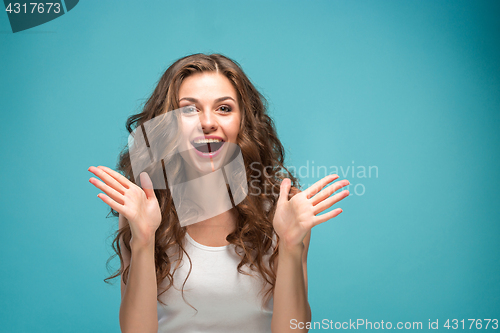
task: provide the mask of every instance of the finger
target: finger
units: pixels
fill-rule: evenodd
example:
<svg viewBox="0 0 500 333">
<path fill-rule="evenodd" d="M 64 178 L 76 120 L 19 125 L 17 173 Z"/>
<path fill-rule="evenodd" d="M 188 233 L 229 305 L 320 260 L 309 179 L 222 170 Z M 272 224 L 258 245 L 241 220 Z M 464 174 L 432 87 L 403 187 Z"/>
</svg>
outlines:
<svg viewBox="0 0 500 333">
<path fill-rule="evenodd" d="M 340 192 L 329 198 L 321 202 L 315 206 L 314 205 L 313 211 L 314 215 L 318 214 L 325 210 L 329 208 L 334 204 L 338 202 L 343 199 L 349 195 L 349 191 L 347 190 L 343 190 L 345 191 Z"/>
<path fill-rule="evenodd" d="M 311 228 L 329 220 L 337 216 L 344 211 L 340 208 L 338 208 L 336 209 L 331 211 L 327 213 L 317 216 L 313 219 Z"/>
<path fill-rule="evenodd" d="M 97 196 L 105 203 L 107 204 L 113 209 L 123 215 L 123 210 L 124 206 L 119 204 L 106 195 L 102 193 L 99 193 Z"/>
<path fill-rule="evenodd" d="M 278 200 L 278 202 L 287 202 L 288 200 L 288 195 L 290 191 L 291 185 L 291 180 L 287 178 L 286 178 L 282 180 L 280 188 L 280 192 Z"/>
<path fill-rule="evenodd" d="M 110 168 L 103 166 L 98 166 L 98 168 L 106 172 L 107 173 L 117 181 L 126 189 L 130 188 L 130 184 L 132 184 L 128 179 L 121 174 Z"/>
<path fill-rule="evenodd" d="M 113 188 L 118 192 L 122 194 L 124 194 L 126 188 L 114 178 L 104 170 L 100 168 L 92 166 L 88 168 L 88 170 L 98 177 L 105 183 L 109 186 Z"/>
<path fill-rule="evenodd" d="M 311 204 L 316 205 L 325 199 L 329 197 L 334 193 L 341 188 L 350 184 L 348 180 L 344 180 L 342 181 L 336 182 L 332 184 L 315 195 L 311 198 L 313 203 Z"/>
<path fill-rule="evenodd" d="M 117 191 L 113 188 L 93 177 L 89 179 L 89 182 L 104 192 L 111 198 L 115 201 L 122 205 L 124 204 L 124 202 L 123 195 Z"/>
<path fill-rule="evenodd" d="M 153 185 L 151 180 L 149 176 L 146 172 L 142 172 L 140 175 L 140 180 L 142 188 L 144 191 L 146 195 L 147 199 L 156 198 L 153 188 Z"/>
<path fill-rule="evenodd" d="M 339 176 L 336 174 L 332 174 L 334 175 L 329 175 L 323 178 L 314 184 L 304 191 L 305 195 L 306 193 L 306 198 L 310 198 L 317 193 L 324 187 L 329 183 L 338 178 Z"/>
</svg>

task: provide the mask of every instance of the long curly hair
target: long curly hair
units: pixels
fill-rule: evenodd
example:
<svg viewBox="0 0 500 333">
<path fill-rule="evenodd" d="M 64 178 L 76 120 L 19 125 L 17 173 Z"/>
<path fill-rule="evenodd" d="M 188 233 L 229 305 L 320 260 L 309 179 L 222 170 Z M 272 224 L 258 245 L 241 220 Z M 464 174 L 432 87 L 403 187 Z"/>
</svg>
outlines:
<svg viewBox="0 0 500 333">
<path fill-rule="evenodd" d="M 179 108 L 178 97 L 179 89 L 184 79 L 192 74 L 204 72 L 213 72 L 221 74 L 228 78 L 236 90 L 242 115 L 240 128 L 237 138 L 237 143 L 241 150 L 245 166 L 248 186 L 248 193 L 245 199 L 235 207 L 238 215 L 236 228 L 226 239 L 235 249 L 241 260 L 237 267 L 238 273 L 247 274 L 241 269 L 245 265 L 262 276 L 267 286 L 263 298 L 265 303 L 272 297 L 276 280 L 276 262 L 278 255 L 279 236 L 275 233 L 272 222 L 282 181 L 285 177 L 291 179 L 293 188 L 290 198 L 294 195 L 299 185 L 297 180 L 284 165 L 285 154 L 272 120 L 267 113 L 267 101 L 246 76 L 238 63 L 220 54 L 193 54 L 175 61 L 160 78 L 152 94 L 144 105 L 141 113 L 130 116 L 126 123 L 127 131 L 131 133 L 146 122 L 166 112 Z M 183 246 L 186 227 L 181 226 L 175 209 L 171 192 L 168 188 L 154 190 L 160 206 L 162 217 L 161 223 L 155 234 L 155 263 L 158 289 L 165 279 L 168 283 L 164 287 L 157 300 L 162 303 L 159 297 L 173 285 L 173 276 L 184 254 L 190 259 Z M 103 281 L 107 282 L 121 275 L 124 283 L 126 284 L 130 266 L 124 267 L 121 245 L 130 251 L 131 229 L 126 225 L 116 232 L 112 245 L 115 253 L 108 260 L 107 265 L 117 255 L 120 259 L 120 268 Z M 135 183 L 127 145 L 119 155 L 117 168 L 126 178 Z M 179 256 L 174 260 L 167 255 L 167 250 L 174 248 Z M 115 210 L 111 209 L 112 216 L 120 216 Z M 269 260 L 264 259 L 270 253 Z M 273 243 L 273 236 L 278 241 Z"/>
</svg>

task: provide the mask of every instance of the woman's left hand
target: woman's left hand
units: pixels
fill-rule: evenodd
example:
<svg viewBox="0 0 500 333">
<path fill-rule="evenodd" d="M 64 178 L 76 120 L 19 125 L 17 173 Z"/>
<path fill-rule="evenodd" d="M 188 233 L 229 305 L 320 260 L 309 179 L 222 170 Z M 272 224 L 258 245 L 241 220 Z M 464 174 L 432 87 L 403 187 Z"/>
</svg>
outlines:
<svg viewBox="0 0 500 333">
<path fill-rule="evenodd" d="M 331 206 L 349 195 L 349 191 L 346 190 L 331 196 L 335 192 L 339 189 L 350 184 L 347 180 L 338 181 L 325 188 L 324 187 L 339 177 L 338 175 L 334 174 L 325 177 L 304 191 L 297 194 L 288 200 L 291 185 L 291 181 L 287 178 L 283 180 L 281 184 L 280 193 L 273 222 L 274 229 L 280 238 L 280 242 L 288 251 L 302 246 L 302 243 L 307 233 L 315 226 L 339 215 L 343 210 L 339 208 L 335 209 L 325 214 L 317 216 L 316 215 L 331 207 Z"/>
</svg>

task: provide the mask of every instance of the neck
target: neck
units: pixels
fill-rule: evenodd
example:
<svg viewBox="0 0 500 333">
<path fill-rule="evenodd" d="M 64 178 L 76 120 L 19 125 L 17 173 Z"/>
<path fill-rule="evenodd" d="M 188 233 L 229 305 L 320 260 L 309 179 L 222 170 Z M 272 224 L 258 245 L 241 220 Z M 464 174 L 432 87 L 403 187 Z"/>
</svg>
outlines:
<svg viewBox="0 0 500 333">
<path fill-rule="evenodd" d="M 193 239 L 210 246 L 220 246 L 227 245 L 226 237 L 235 230 L 237 219 L 237 212 L 235 208 L 234 208 L 221 214 L 203 221 L 186 226 L 186 230 Z"/>
</svg>

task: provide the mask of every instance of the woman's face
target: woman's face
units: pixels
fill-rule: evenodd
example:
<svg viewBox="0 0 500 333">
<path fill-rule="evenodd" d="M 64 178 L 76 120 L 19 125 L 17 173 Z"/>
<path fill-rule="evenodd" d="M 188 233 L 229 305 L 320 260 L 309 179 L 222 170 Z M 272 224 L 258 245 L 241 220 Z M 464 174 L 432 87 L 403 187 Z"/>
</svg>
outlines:
<svg viewBox="0 0 500 333">
<path fill-rule="evenodd" d="M 183 137 L 180 146 L 181 154 L 186 161 L 199 172 L 204 173 L 210 172 L 220 168 L 225 160 L 234 149 L 241 122 L 241 114 L 236 91 L 229 79 L 223 75 L 212 72 L 205 72 L 191 75 L 184 79 L 178 92 L 179 104 L 181 111 Z"/>
</svg>

